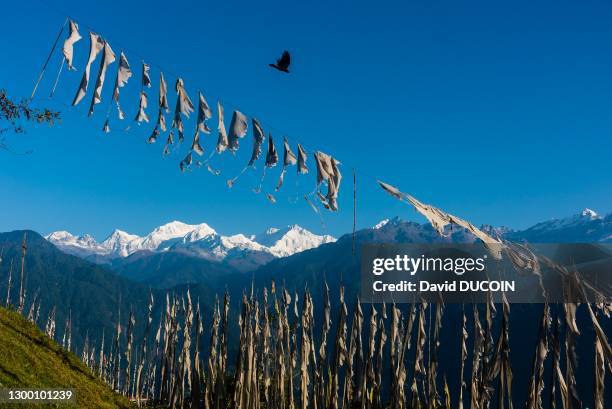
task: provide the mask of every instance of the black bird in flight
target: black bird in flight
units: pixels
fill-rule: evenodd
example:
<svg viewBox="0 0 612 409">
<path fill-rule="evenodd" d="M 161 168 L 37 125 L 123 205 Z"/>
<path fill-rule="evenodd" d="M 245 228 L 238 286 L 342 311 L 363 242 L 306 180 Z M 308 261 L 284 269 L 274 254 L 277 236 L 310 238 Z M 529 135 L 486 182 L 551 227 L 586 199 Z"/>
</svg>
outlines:
<svg viewBox="0 0 612 409">
<path fill-rule="evenodd" d="M 269 64 L 269 66 L 286 73 L 289 73 L 289 68 L 288 70 L 291 60 L 291 58 L 289 52 L 285 50 L 280 58 L 273 64 Z"/>
</svg>

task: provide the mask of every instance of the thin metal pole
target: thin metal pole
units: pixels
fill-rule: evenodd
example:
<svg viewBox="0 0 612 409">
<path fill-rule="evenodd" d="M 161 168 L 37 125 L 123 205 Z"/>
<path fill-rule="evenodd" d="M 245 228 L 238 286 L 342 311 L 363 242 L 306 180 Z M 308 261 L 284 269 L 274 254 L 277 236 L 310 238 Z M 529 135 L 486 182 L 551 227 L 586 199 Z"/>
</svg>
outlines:
<svg viewBox="0 0 612 409">
<path fill-rule="evenodd" d="M 353 258 L 355 255 L 355 245 L 356 223 L 356 219 L 357 215 L 356 206 L 357 206 L 356 191 L 357 187 L 356 186 L 356 172 L 354 168 L 353 171 L 353 220 L 352 241 L 352 252 Z"/>
<path fill-rule="evenodd" d="M 34 97 L 38 87 L 42 79 L 47 66 L 57 45 L 68 19 L 67 17 L 62 25 L 60 30 L 46 59 L 42 67 L 41 71 L 37 80 L 30 98 L 31 101 Z"/>
<path fill-rule="evenodd" d="M 63 57 L 57 76 L 50 94 L 50 98 L 52 98 L 53 97 L 57 86 L 59 82 L 60 76 L 62 72 L 66 59 L 67 58 Z"/>
</svg>

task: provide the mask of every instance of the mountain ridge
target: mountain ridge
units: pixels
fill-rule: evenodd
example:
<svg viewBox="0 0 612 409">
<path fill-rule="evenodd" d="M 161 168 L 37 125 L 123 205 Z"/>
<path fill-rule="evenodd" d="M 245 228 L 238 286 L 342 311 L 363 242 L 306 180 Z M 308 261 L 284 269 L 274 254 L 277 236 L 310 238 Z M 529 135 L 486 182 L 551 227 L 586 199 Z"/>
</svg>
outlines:
<svg viewBox="0 0 612 409">
<path fill-rule="evenodd" d="M 573 242 L 577 243 L 584 242 L 598 242 L 607 243 L 612 242 L 612 213 L 602 216 L 589 208 L 585 208 L 579 213 L 563 218 L 555 218 L 538 223 L 526 229 L 518 231 L 508 231 L 502 236 L 509 240 L 513 240 L 531 242 L 563 242 L 561 243 Z"/>
<path fill-rule="evenodd" d="M 221 261 L 251 254 L 257 259 L 261 259 L 266 262 L 273 258 L 287 256 L 336 240 L 331 235 L 317 235 L 297 225 L 292 225 L 281 228 L 269 228 L 265 232 L 253 235 L 237 234 L 226 236 L 220 234 L 206 223 L 191 225 L 176 220 L 157 227 L 145 236 L 134 235 L 116 228 L 103 242 L 98 242 L 90 235 L 77 236 L 65 230 L 53 232 L 43 237 L 64 252 L 99 263 L 110 263 L 113 259 L 124 258 L 143 251 L 153 252 L 178 251 L 209 260 Z"/>
</svg>

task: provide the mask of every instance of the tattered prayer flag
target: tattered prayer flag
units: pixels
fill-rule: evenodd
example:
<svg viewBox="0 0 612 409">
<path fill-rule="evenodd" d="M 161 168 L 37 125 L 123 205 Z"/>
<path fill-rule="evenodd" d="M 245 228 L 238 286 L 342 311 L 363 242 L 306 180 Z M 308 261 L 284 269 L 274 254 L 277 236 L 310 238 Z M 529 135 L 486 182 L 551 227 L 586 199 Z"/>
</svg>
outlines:
<svg viewBox="0 0 612 409">
<path fill-rule="evenodd" d="M 307 174 L 308 172 L 308 168 L 306 164 L 307 158 L 307 154 L 306 152 L 301 145 L 302 144 L 298 144 L 298 149 L 297 170 L 299 174 Z"/>
<path fill-rule="evenodd" d="M 176 115 L 182 114 L 189 118 L 190 113 L 194 112 L 194 106 L 185 89 L 183 80 L 180 77 L 176 82 L 175 88 L 177 93 Z"/>
<path fill-rule="evenodd" d="M 238 150 L 239 146 L 239 139 L 245 136 L 248 128 L 248 124 L 246 116 L 239 111 L 235 110 L 233 113 L 230 125 L 230 129 L 228 139 L 228 147 L 230 151 L 234 152 Z"/>
<path fill-rule="evenodd" d="M 179 142 L 182 142 L 183 138 L 184 128 L 181 115 L 182 114 L 189 118 L 190 113 L 194 112 L 194 107 L 192 102 L 186 92 L 184 85 L 183 80 L 179 78 L 176 83 L 177 100 L 174 117 L 172 124 L 172 127 L 177 129 L 178 134 Z"/>
<path fill-rule="evenodd" d="M 221 153 L 227 149 L 228 145 L 228 138 L 227 133 L 224 122 L 224 109 L 219 100 L 217 104 L 218 114 L 218 139 L 216 147 L 216 152 Z"/>
<path fill-rule="evenodd" d="M 125 116 L 120 106 L 119 100 L 120 88 L 125 86 L 132 75 L 128 60 L 122 51 L 120 55 L 119 67 L 117 73 L 113 94 L 113 99 L 116 103 L 118 112 L 119 119 L 124 119 Z"/>
<path fill-rule="evenodd" d="M 109 44 L 105 41 L 104 49 L 104 53 L 103 57 L 101 61 L 100 68 L 96 82 L 92 99 L 88 115 L 90 116 L 93 114 L 94 106 L 102 101 L 101 94 L 106 75 L 107 70 L 109 65 L 113 63 L 116 59 L 115 55 Z"/>
<path fill-rule="evenodd" d="M 338 165 L 341 163 L 329 155 L 319 151 L 314 153 L 314 157 L 317 165 L 317 186 L 320 186 L 324 181 L 327 183 L 328 189 L 326 196 L 323 198 L 321 192 L 319 195 L 324 206 L 330 210 L 337 211 L 338 209 L 337 199 L 342 177 Z"/>
<path fill-rule="evenodd" d="M 159 98 L 159 100 L 158 104 L 160 109 L 160 110 L 164 109 L 167 113 L 169 110 L 169 106 L 167 96 L 167 84 L 163 75 L 164 74 L 160 72 Z"/>
<path fill-rule="evenodd" d="M 199 101 L 198 112 L 197 125 L 201 132 L 208 134 L 211 132 L 210 129 L 206 123 L 208 119 L 212 118 L 212 111 L 205 98 L 201 91 L 199 93 Z"/>
<path fill-rule="evenodd" d="M 103 39 L 99 35 L 90 32 L 90 49 L 88 61 L 86 65 L 85 70 L 78 89 L 76 94 L 71 105 L 75 106 L 83 99 L 86 94 L 88 86 L 89 80 L 90 75 L 91 65 L 95 60 L 104 47 L 105 43 Z"/>
<path fill-rule="evenodd" d="M 165 116 L 163 112 L 163 109 L 160 108 L 158 114 L 158 118 L 156 124 L 156 129 L 157 127 L 160 131 L 164 132 L 167 130 L 166 125 L 166 121 Z"/>
<path fill-rule="evenodd" d="M 249 167 L 254 167 L 255 162 L 259 157 L 261 153 L 261 146 L 265 138 L 263 130 L 259 122 L 256 118 L 252 118 L 253 132 L 253 147 L 250 159 L 247 165 L 242 169 L 238 175 L 231 179 L 227 180 L 227 184 L 229 188 L 232 188 L 234 184 L 244 173 Z M 229 147 L 233 152 L 238 149 L 238 138 L 245 134 L 247 130 L 246 119 L 242 114 L 237 111 L 235 111 L 232 119 L 231 132 L 229 140 Z M 262 177 L 262 182 L 265 175 L 265 167 L 264 169 L 264 174 Z M 255 192 L 259 193 L 260 189 L 259 187 Z"/>
<path fill-rule="evenodd" d="M 69 22 L 69 37 L 65 40 L 62 51 L 68 65 L 68 70 L 75 70 L 75 67 L 73 66 L 74 44 L 83 38 L 78 31 L 78 24 L 71 20 Z"/>
<path fill-rule="evenodd" d="M 142 64 L 142 86 L 145 87 L 150 88 L 151 86 L 151 81 L 149 72 L 150 70 L 150 66 L 143 61 Z"/>
<path fill-rule="evenodd" d="M 263 144 L 265 137 L 264 132 L 259 122 L 256 118 L 252 118 L 253 136 L 253 148 L 251 157 L 247 166 L 253 166 L 259 157 L 262 151 L 261 146 Z"/>
<path fill-rule="evenodd" d="M 284 167 L 295 165 L 297 161 L 297 159 L 295 155 L 290 148 L 289 143 L 286 137 L 284 139 L 284 153 L 283 166 L 286 166 Z"/>
<path fill-rule="evenodd" d="M 171 132 L 169 133 L 164 147 L 163 154 L 165 156 L 169 154 L 171 149 L 171 145 L 175 144 L 174 143 L 174 137 L 173 131 L 169 131 Z"/>
<path fill-rule="evenodd" d="M 192 163 L 193 159 L 192 154 L 190 151 L 185 158 L 181 161 L 179 165 L 181 172 L 185 172 L 189 167 Z"/>
<path fill-rule="evenodd" d="M 203 155 L 204 151 L 199 141 L 199 131 L 197 128 L 192 143 L 191 149 L 200 156 Z"/>
<path fill-rule="evenodd" d="M 267 152 L 265 165 L 268 169 L 269 168 L 276 166 L 278 162 L 279 157 L 274 145 L 272 134 L 270 132 L 268 139 L 268 150 Z"/>
<path fill-rule="evenodd" d="M 152 133 L 148 139 L 148 143 L 151 144 L 155 143 L 160 133 L 156 126 L 152 132 Z"/>
<path fill-rule="evenodd" d="M 287 139 L 285 136 L 284 141 L 284 147 L 283 166 L 275 191 L 279 191 L 283 183 L 286 170 L 287 167 L 297 164 L 297 159 L 295 155 L 291 150 Z"/>
<path fill-rule="evenodd" d="M 143 91 L 141 91 L 139 101 L 139 109 L 137 115 L 135 119 L 138 123 L 141 123 L 142 121 L 149 122 L 149 119 L 145 111 L 146 107 L 147 109 L 148 99 L 146 93 Z"/>
<path fill-rule="evenodd" d="M 464 228 L 482 241 L 496 259 L 501 259 L 502 242 L 490 236 L 474 226 L 469 222 L 447 213 L 433 206 L 422 203 L 415 198 L 396 189 L 398 188 L 378 180 L 379 185 L 389 194 L 401 201 L 406 201 L 412 205 L 418 212 L 425 216 L 440 235 L 444 235 L 444 227 L 449 224 L 454 224 Z"/>
</svg>

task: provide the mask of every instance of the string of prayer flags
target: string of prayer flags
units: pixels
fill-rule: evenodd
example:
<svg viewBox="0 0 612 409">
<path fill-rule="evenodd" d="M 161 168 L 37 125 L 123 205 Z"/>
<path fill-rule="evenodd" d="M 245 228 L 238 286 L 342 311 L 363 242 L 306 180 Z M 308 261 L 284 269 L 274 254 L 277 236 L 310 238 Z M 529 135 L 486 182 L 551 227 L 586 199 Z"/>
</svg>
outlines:
<svg viewBox="0 0 612 409">
<path fill-rule="evenodd" d="M 496 259 L 501 259 L 502 242 L 494 238 L 477 228 L 469 222 L 453 215 L 445 212 L 431 205 L 424 204 L 412 196 L 402 192 L 395 187 L 378 180 L 379 185 L 388 193 L 400 201 L 405 201 L 410 204 L 431 223 L 435 230 L 441 235 L 445 235 L 444 229 L 446 225 L 453 224 L 464 228 L 482 241 Z"/>
</svg>

